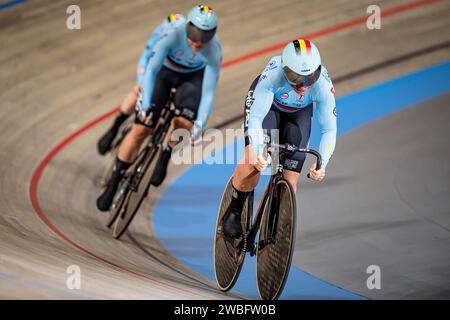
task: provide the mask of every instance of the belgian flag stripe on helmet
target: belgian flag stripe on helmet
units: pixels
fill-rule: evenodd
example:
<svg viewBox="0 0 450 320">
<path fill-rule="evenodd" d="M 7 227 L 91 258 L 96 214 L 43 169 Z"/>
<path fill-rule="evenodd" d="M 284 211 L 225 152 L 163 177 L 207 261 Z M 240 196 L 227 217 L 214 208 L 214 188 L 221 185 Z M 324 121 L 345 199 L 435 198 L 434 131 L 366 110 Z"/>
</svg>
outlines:
<svg viewBox="0 0 450 320">
<path fill-rule="evenodd" d="M 311 52 L 311 44 L 309 40 L 303 39 L 298 39 L 293 41 L 294 47 L 296 51 L 297 54 L 310 54 Z"/>
<path fill-rule="evenodd" d="M 213 10 L 212 8 L 207 5 L 199 5 L 201 12 L 208 13 Z"/>
<path fill-rule="evenodd" d="M 167 19 L 169 22 L 174 22 L 172 21 L 178 20 L 178 14 L 170 14 Z"/>
</svg>

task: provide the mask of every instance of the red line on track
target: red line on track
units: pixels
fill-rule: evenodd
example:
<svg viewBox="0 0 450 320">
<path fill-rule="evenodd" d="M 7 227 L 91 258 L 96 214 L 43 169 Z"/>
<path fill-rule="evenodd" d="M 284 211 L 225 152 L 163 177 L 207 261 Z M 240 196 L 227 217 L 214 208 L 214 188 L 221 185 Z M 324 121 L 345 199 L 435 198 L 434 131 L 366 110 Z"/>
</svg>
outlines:
<svg viewBox="0 0 450 320">
<path fill-rule="evenodd" d="M 351 20 L 328 27 L 315 32 L 304 35 L 298 36 L 295 38 L 301 38 L 312 39 L 316 38 L 350 28 L 355 26 L 366 22 L 368 17 L 369 16 L 365 15 Z M 222 64 L 222 69 L 257 57 L 280 49 L 284 47 L 289 41 L 284 41 L 274 45 L 258 50 L 250 52 L 246 54 L 233 59 L 227 61 Z M 384 17 L 393 15 L 419 7 L 441 1 L 443 0 L 420 0 L 413 2 L 409 3 L 381 11 L 381 16 Z"/>
<path fill-rule="evenodd" d="M 35 170 L 32 177 L 29 190 L 30 197 L 33 208 L 44 223 L 54 232 L 67 242 L 79 250 L 116 268 L 139 277 L 141 277 L 164 286 L 186 293 L 197 295 L 208 299 L 209 297 L 187 290 L 174 286 L 144 274 L 126 268 L 99 256 L 91 251 L 86 249 L 68 237 L 51 222 L 47 217 L 40 206 L 40 205 L 37 195 L 38 185 L 43 172 L 52 159 L 67 145 L 83 133 L 114 114 L 118 111 L 118 107 L 117 107 L 107 113 L 91 121 L 70 135 L 62 141 L 47 154 Z"/>
<path fill-rule="evenodd" d="M 173 289 L 186 293 L 194 294 L 208 299 L 209 297 L 184 289 L 175 286 L 141 273 L 126 268 L 99 256 L 83 247 L 68 237 L 51 222 L 41 208 L 38 198 L 38 188 L 41 177 L 47 166 L 56 155 L 65 147 L 74 140 L 91 128 L 115 114 L 118 110 L 118 107 L 115 108 L 102 115 L 86 124 L 71 134 L 55 146 L 40 162 L 33 173 L 29 188 L 29 194 L 32 206 L 42 221 L 54 232 L 71 245 L 83 252 L 105 263 L 118 269 L 134 275 Z M 366 22 L 368 16 L 363 16 L 305 35 L 296 38 L 304 38 L 313 39 L 349 28 Z M 226 61 L 222 64 L 222 68 L 226 68 L 282 48 L 288 42 L 284 41 L 274 45 L 255 51 L 246 54 L 236 58 Z M 443 0 L 419 0 L 382 11 L 382 17 L 390 16 L 416 8 L 438 2 Z"/>
</svg>

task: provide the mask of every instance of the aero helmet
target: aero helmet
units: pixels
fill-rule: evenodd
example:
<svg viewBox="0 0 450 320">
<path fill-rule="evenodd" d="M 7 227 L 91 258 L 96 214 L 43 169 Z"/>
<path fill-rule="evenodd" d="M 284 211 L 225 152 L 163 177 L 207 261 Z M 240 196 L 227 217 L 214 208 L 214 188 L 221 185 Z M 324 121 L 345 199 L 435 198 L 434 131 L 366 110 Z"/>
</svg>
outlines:
<svg viewBox="0 0 450 320">
<path fill-rule="evenodd" d="M 316 46 L 311 41 L 304 39 L 297 39 L 287 44 L 283 50 L 281 62 L 284 73 L 286 78 L 291 85 L 299 87 L 304 86 L 310 86 L 316 82 L 320 76 L 321 70 L 321 59 L 320 54 Z"/>
<path fill-rule="evenodd" d="M 200 41 L 204 43 L 208 42 L 214 37 L 217 27 L 217 20 L 218 20 L 216 12 L 210 7 L 206 5 L 198 5 L 191 9 L 188 14 L 186 28 L 186 32 L 189 39 L 195 42 Z"/>
</svg>

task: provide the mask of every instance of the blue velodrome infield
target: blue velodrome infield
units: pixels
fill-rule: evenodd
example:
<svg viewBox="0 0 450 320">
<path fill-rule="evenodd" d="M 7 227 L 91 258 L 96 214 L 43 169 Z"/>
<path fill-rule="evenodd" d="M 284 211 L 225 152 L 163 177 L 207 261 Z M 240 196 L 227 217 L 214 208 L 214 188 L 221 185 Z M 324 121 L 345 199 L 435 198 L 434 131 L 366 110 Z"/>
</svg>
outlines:
<svg viewBox="0 0 450 320">
<path fill-rule="evenodd" d="M 154 208 L 153 219 L 154 230 L 158 238 L 168 251 L 188 267 L 214 281 L 213 251 L 216 216 L 223 189 L 234 169 L 234 165 L 217 164 L 211 165 L 199 164 L 192 167 L 181 175 L 176 180 L 163 194 Z M 372 86 L 337 99 L 338 131 L 339 136 L 389 114 L 444 93 L 450 91 L 450 60 L 443 63 Z M 367 299 L 362 296 L 331 284 L 305 272 L 293 265 L 281 299 Z M 258 298 L 255 274 L 255 258 L 247 255 L 241 274 L 233 290 L 252 298 Z M 239 140 L 235 145 L 228 145 L 214 156 L 220 159 L 224 155 L 233 151 L 240 156 L 243 150 L 243 141 Z M 317 146 L 320 138 L 317 122 L 313 120 L 313 130 L 311 138 L 311 147 Z M 263 191 L 267 177 L 260 182 L 256 192 L 257 196 Z"/>
<path fill-rule="evenodd" d="M 11 0 L 13 1 L 0 2 L 0 11 L 3 10 L 5 10 L 9 8 L 25 2 L 29 0 Z"/>
</svg>

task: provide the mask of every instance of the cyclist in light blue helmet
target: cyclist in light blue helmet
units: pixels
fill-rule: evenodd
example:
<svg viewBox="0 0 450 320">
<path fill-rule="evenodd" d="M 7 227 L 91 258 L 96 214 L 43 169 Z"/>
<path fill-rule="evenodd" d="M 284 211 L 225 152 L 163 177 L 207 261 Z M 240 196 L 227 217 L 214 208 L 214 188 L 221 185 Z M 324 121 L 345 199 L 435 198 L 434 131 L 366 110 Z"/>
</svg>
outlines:
<svg viewBox="0 0 450 320">
<path fill-rule="evenodd" d="M 167 16 L 153 31 L 151 35 L 148 39 L 145 47 L 140 56 L 136 70 L 136 82 L 132 91 L 127 94 L 120 106 L 118 114 L 116 115 L 110 128 L 102 135 L 97 144 L 98 152 L 103 155 L 110 151 L 114 140 L 122 124 L 134 113 L 140 90 L 141 90 L 141 84 L 144 77 L 145 70 L 149 61 L 153 46 L 163 33 L 168 30 L 178 28 L 186 24 L 186 19 L 182 14 L 174 13 Z"/>
<path fill-rule="evenodd" d="M 322 62 L 318 48 L 309 39 L 295 39 L 286 45 L 281 55 L 272 57 L 261 74 L 256 77 L 248 91 L 244 107 L 245 154 L 236 167 L 232 177 L 232 186 L 233 190 L 231 202 L 223 218 L 223 232 L 226 237 L 233 238 L 239 238 L 242 234 L 241 214 L 246 199 L 258 183 L 260 174 L 270 162 L 270 155 L 264 158 L 265 130 L 270 139 L 276 138 L 278 133 L 279 142 L 306 148 L 309 143 L 313 112 L 318 121 L 321 135 L 319 147 L 319 151 L 322 157 L 321 169 L 317 170 L 315 162 L 309 169 L 309 174 L 312 180 L 322 181 L 325 176 L 325 170 L 333 154 L 336 142 L 337 122 L 336 104 L 334 94 L 334 87 L 326 69 Z M 295 192 L 305 159 L 305 153 L 292 152 L 287 154 L 282 164 L 284 169 L 283 176 L 291 185 Z"/>
<path fill-rule="evenodd" d="M 217 14 L 209 7 L 205 5 L 201 5 L 193 8 L 190 11 L 187 18 L 186 31 L 188 38 L 190 42 L 195 42 L 206 43 L 210 41 L 214 36 L 216 32 L 217 26 Z"/>
<path fill-rule="evenodd" d="M 193 140 L 198 137 L 205 126 L 211 112 L 215 97 L 217 83 L 220 71 L 222 51 L 220 42 L 216 34 L 218 20 L 216 12 L 210 7 L 206 5 L 198 5 L 191 9 L 184 24 L 177 24 L 173 27 L 163 28 L 153 43 L 149 51 L 144 73 L 140 82 L 140 88 L 136 105 L 136 115 L 135 122 L 121 144 L 112 175 L 107 187 L 97 200 L 97 208 L 102 211 L 107 211 L 110 205 L 125 172 L 135 160 L 141 144 L 148 136 L 152 134 L 169 96 L 171 89 L 176 88 L 175 103 L 181 114 L 173 120 L 174 129 L 184 129 L 191 130 Z M 179 141 L 167 141 L 159 159 L 151 180 L 152 185 L 159 186 L 166 177 L 167 167 L 171 157 L 172 149 Z"/>
</svg>

